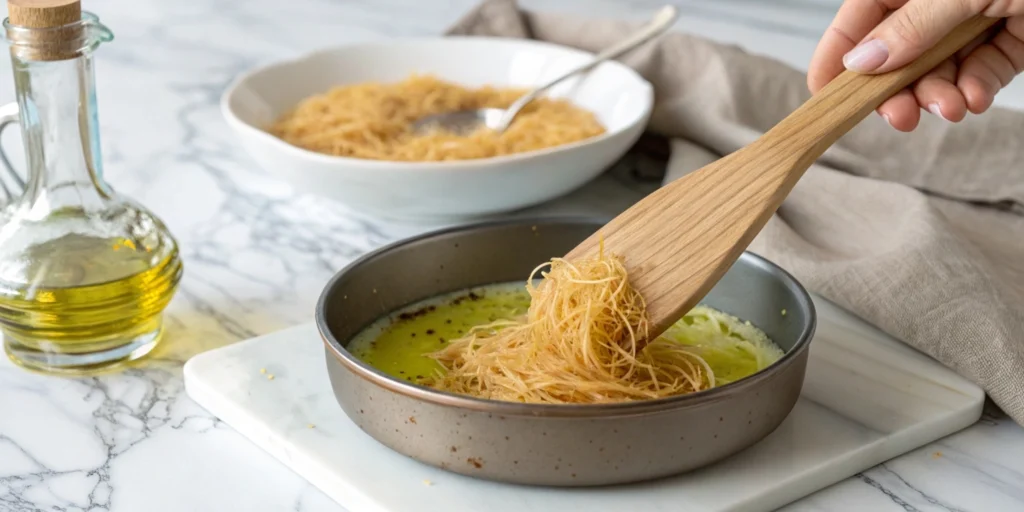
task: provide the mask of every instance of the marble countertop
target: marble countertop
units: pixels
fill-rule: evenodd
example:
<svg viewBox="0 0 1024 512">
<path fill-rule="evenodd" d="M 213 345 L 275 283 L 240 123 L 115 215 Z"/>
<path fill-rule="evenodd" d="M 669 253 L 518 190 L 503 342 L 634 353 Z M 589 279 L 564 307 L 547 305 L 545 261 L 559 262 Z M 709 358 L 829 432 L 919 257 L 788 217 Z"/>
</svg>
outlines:
<svg viewBox="0 0 1024 512">
<path fill-rule="evenodd" d="M 156 0 L 91 0 L 86 6 L 114 30 L 117 40 L 99 50 L 96 64 L 106 176 L 117 189 L 143 202 L 165 220 L 182 244 L 187 276 L 169 309 L 166 341 L 141 368 L 98 378 L 70 379 L 37 376 L 0 363 L 0 512 L 49 511 L 73 512 L 340 511 L 341 507 L 192 402 L 183 392 L 181 364 L 196 353 L 309 320 L 321 287 L 331 274 L 357 255 L 421 228 L 390 225 L 362 217 L 328 201 L 299 196 L 261 169 L 237 144 L 219 114 L 219 93 L 235 75 L 255 65 L 346 42 L 438 33 L 473 5 L 474 0 L 273 0 L 167 2 Z M 793 504 L 786 511 L 979 511 L 1024 509 L 1024 430 L 993 409 L 975 427 L 879 466 Z M 683 13 L 677 29 L 736 44 L 803 69 L 840 0 L 675 0 Z M 640 18 L 658 6 L 659 0 L 526 0 L 526 8 L 585 12 L 589 15 Z M 1019 80 L 996 101 L 1005 106 L 1024 108 L 1024 85 Z M 14 99 L 6 51 L 0 66 L 0 98 Z M 580 206 L 602 200 L 600 190 L 577 197 Z M 18 143 L 5 138 L 5 148 Z"/>
</svg>

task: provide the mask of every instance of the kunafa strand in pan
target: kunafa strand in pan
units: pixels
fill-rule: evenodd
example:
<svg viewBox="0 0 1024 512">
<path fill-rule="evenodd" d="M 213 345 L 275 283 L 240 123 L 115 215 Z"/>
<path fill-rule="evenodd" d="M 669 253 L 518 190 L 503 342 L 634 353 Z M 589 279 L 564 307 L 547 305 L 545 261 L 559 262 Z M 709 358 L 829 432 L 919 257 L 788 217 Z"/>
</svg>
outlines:
<svg viewBox="0 0 1024 512">
<path fill-rule="evenodd" d="M 599 404 L 664 398 L 710 389 L 756 373 L 780 358 L 783 352 L 761 331 L 747 322 L 705 306 L 696 307 L 661 336 L 649 341 L 645 301 L 629 284 L 628 273 L 620 258 L 602 251 L 594 258 L 575 262 L 557 258 L 534 269 L 525 286 L 499 285 L 461 292 L 410 306 L 364 331 L 349 347 L 357 356 L 389 374 L 441 391 L 508 402 L 561 404 Z"/>
</svg>

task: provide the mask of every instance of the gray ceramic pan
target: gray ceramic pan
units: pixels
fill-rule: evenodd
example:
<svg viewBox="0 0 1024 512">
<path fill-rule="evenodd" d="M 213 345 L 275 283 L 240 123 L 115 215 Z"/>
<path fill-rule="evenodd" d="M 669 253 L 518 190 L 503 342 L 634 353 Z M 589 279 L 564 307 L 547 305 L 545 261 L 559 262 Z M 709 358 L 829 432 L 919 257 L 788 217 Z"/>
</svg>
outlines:
<svg viewBox="0 0 1024 512">
<path fill-rule="evenodd" d="M 792 410 L 802 388 L 809 345 L 816 324 L 813 303 L 801 284 L 779 267 L 753 254 L 745 253 L 704 300 L 704 304 L 748 320 L 762 329 L 786 352 L 782 359 L 758 374 L 711 390 L 669 399 L 607 405 L 534 405 L 499 402 L 441 393 L 388 376 L 361 362 L 345 349 L 348 341 L 370 323 L 403 306 L 430 297 L 475 286 L 524 280 L 535 266 L 567 252 L 604 224 L 601 220 L 561 218 L 491 222 L 450 229 L 405 240 L 366 255 L 342 270 L 328 283 L 317 305 L 316 321 L 326 345 L 326 361 L 333 390 L 343 411 L 365 432 L 391 449 L 425 463 L 471 476 L 514 483 L 557 486 L 587 486 L 625 483 L 672 475 L 708 465 L 753 445 L 777 428 Z"/>
</svg>

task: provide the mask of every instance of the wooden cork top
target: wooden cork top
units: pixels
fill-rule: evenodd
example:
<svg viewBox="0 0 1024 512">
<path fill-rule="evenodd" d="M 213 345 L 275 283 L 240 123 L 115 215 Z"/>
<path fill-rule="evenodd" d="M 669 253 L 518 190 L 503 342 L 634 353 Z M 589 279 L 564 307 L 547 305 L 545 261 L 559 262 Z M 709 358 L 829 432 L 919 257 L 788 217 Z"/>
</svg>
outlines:
<svg viewBox="0 0 1024 512">
<path fill-rule="evenodd" d="M 29 28 L 45 28 L 56 27 L 79 21 L 81 17 L 81 0 L 8 0 L 9 19 L 11 24 Z"/>
<path fill-rule="evenodd" d="M 9 13 L 8 40 L 12 42 L 11 51 L 13 55 L 23 60 L 42 61 L 64 60 L 75 58 L 81 54 L 84 44 L 85 30 L 82 24 L 81 0 L 7 0 Z"/>
</svg>

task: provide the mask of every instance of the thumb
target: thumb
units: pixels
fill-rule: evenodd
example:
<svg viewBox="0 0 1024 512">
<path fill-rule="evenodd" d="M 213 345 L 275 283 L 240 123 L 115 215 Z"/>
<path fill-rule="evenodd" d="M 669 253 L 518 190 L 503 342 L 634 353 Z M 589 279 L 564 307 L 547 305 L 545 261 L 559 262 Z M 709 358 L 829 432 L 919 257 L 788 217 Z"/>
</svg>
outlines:
<svg viewBox="0 0 1024 512">
<path fill-rule="evenodd" d="M 933 46 L 959 24 L 982 11 L 990 2 L 981 0 L 910 0 L 884 20 L 862 40 L 860 44 L 845 55 L 843 61 L 848 70 L 864 73 L 882 73 L 904 66 Z"/>
</svg>

